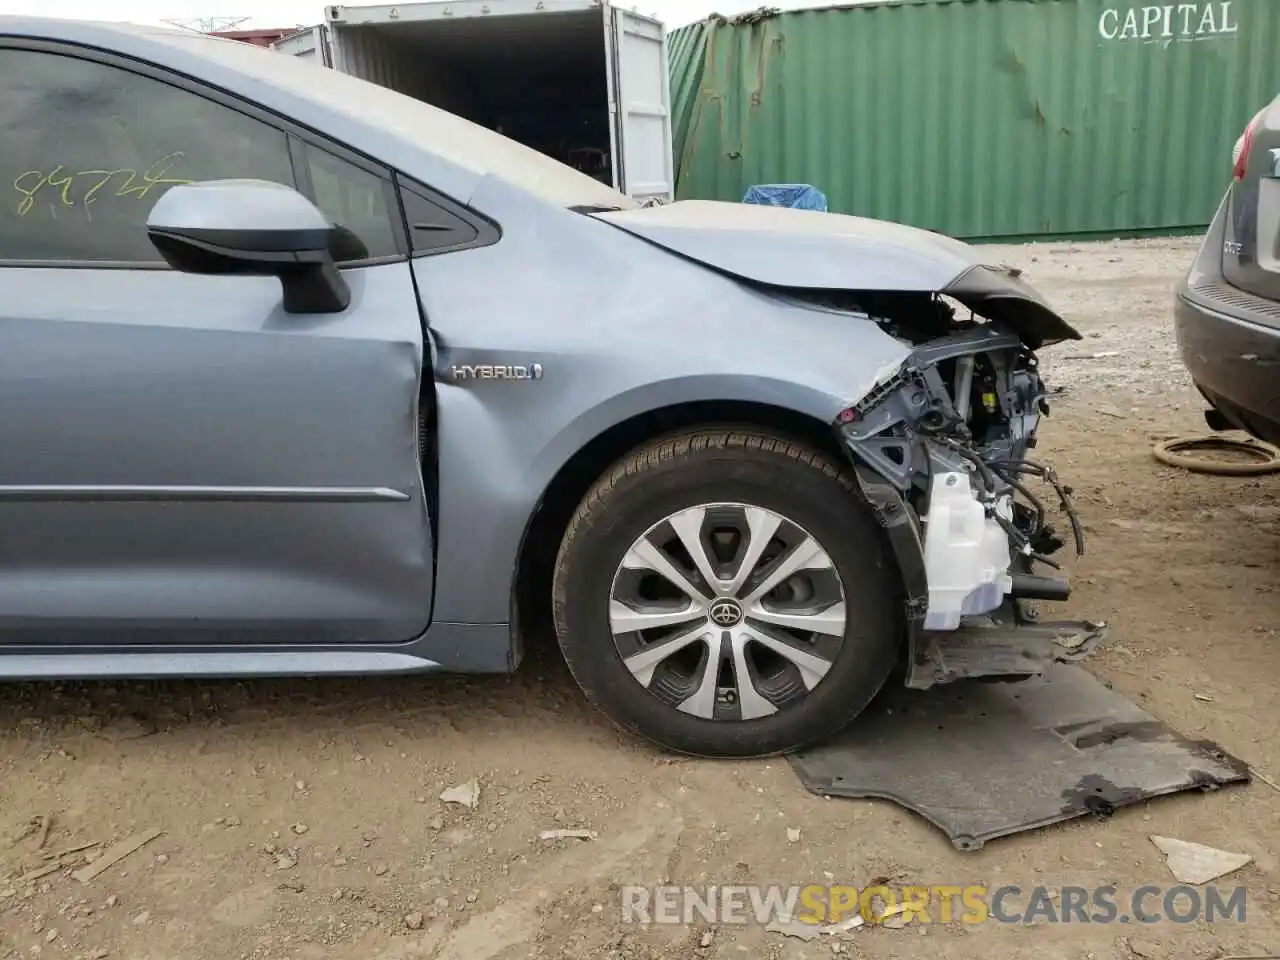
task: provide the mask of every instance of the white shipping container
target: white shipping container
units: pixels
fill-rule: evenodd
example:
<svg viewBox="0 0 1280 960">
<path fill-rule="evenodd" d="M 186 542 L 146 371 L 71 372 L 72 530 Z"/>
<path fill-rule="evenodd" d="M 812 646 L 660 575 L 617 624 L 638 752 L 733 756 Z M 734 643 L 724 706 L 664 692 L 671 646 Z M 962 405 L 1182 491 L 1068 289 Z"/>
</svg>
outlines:
<svg viewBox="0 0 1280 960">
<path fill-rule="evenodd" d="M 671 201 L 674 187 L 666 34 L 661 22 L 608 4 L 608 0 L 436 0 L 399 5 L 326 7 L 324 24 L 282 39 L 272 46 L 279 52 L 304 58 L 418 98 L 506 135 L 581 170 L 639 200 Z"/>
</svg>

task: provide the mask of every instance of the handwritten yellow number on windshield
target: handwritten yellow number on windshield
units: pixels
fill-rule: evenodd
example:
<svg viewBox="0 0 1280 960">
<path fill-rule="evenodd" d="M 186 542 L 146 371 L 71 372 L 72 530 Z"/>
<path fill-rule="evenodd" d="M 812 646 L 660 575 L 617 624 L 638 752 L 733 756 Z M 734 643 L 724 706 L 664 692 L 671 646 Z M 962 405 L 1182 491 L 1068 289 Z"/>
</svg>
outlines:
<svg viewBox="0 0 1280 960">
<path fill-rule="evenodd" d="M 50 173 L 46 173 L 38 170 L 27 171 L 19 175 L 14 181 L 15 190 L 24 196 L 17 209 L 18 216 L 26 216 L 34 206 L 36 194 L 45 186 L 49 184 L 51 177 L 56 177 L 62 169 L 61 164 Z M 35 178 L 33 183 L 31 178 Z"/>
<path fill-rule="evenodd" d="M 69 172 L 65 165 L 60 164 L 49 170 L 28 170 L 18 175 L 13 182 L 14 189 L 22 197 L 15 211 L 19 217 L 26 217 L 34 207 L 39 194 L 47 188 L 52 191 L 49 201 L 68 207 L 83 205 L 86 209 L 97 202 L 103 190 L 114 184 L 115 189 L 108 194 L 121 198 L 145 199 L 155 188 L 190 183 L 194 181 L 170 176 L 172 169 L 186 155 L 181 151 L 175 151 L 157 160 L 143 171 L 131 168 L 91 169 Z M 84 191 L 77 202 L 76 195 Z"/>
</svg>

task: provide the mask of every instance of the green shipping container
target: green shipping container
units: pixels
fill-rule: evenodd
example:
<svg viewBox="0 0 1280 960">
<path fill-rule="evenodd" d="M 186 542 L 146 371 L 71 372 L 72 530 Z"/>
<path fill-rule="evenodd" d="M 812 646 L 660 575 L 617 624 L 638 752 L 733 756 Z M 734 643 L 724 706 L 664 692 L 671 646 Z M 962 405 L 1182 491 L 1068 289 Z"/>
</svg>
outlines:
<svg viewBox="0 0 1280 960">
<path fill-rule="evenodd" d="M 1280 0 L 1220 0 L 1143 5 L 1106 0 L 912 0 L 704 21 L 673 33 L 670 46 L 678 198 L 739 200 L 753 183 L 810 183 L 827 193 L 831 210 L 903 222 L 974 240 L 1192 232 L 1209 224 L 1230 176 L 1231 149 L 1251 116 L 1280 91 Z"/>
</svg>

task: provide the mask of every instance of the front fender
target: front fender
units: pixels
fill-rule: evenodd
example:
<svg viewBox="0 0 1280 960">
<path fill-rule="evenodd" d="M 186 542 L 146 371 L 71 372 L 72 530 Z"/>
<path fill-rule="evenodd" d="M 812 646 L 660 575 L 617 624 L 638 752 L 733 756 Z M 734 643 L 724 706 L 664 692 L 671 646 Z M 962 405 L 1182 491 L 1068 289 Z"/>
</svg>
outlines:
<svg viewBox="0 0 1280 960">
<path fill-rule="evenodd" d="M 651 411 L 694 402 L 748 402 L 770 405 L 827 423 L 899 369 L 911 350 L 865 317 L 828 312 L 769 294 L 677 256 L 591 217 L 542 208 L 492 182 L 483 198 L 504 228 L 502 243 L 453 255 L 421 258 L 413 266 L 431 331 L 436 399 L 439 540 L 434 618 L 437 622 L 504 623 L 510 619 L 510 590 L 523 535 L 549 484 L 576 453 L 611 427 Z M 453 371 L 486 364 L 537 367 L 544 373 L 535 380 L 458 378 Z"/>
<path fill-rule="evenodd" d="M 663 409 L 698 402 L 739 402 L 764 404 L 830 424 L 851 401 L 846 392 L 772 377 L 724 374 L 681 376 L 640 385 L 605 400 L 568 424 L 547 443 L 534 462 L 534 475 L 545 482 L 542 490 L 573 456 L 589 442 L 628 420 Z"/>
<path fill-rule="evenodd" d="M 581 449 L 612 429 L 632 419 L 667 408 L 698 402 L 746 402 L 766 405 L 829 424 L 850 403 L 845 394 L 823 387 L 763 376 L 733 375 L 679 376 L 647 383 L 606 398 L 567 422 L 530 457 L 508 433 L 509 422 L 479 400 L 476 392 L 440 383 L 440 462 L 448 467 L 442 481 L 446 503 L 457 503 L 462 496 L 485 508 L 464 513 L 448 508 L 441 512 L 436 619 L 448 622 L 505 622 L 510 615 L 510 587 L 523 540 L 548 487 Z"/>
</svg>

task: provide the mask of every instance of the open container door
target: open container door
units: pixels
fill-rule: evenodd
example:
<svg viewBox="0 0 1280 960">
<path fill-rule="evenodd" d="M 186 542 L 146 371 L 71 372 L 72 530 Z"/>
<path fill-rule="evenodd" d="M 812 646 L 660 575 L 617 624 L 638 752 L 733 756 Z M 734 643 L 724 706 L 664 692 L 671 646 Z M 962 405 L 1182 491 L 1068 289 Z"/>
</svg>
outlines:
<svg viewBox="0 0 1280 960">
<path fill-rule="evenodd" d="M 615 160 L 618 137 L 614 101 L 612 10 L 604 0 L 449 0 L 368 6 L 327 5 L 324 13 L 333 68 L 433 105 L 497 132 L 570 166 L 605 184 L 619 185 Z"/>
<path fill-rule="evenodd" d="M 312 28 L 306 29 L 282 38 L 271 45 L 274 51 L 296 57 L 319 66 L 332 67 L 332 58 L 325 25 L 321 24 Z"/>
<path fill-rule="evenodd" d="M 618 7 L 610 7 L 605 27 L 611 34 L 610 104 L 614 115 L 613 154 L 619 189 L 635 199 L 669 202 L 674 198 L 674 175 L 666 32 L 663 23 Z"/>
</svg>

